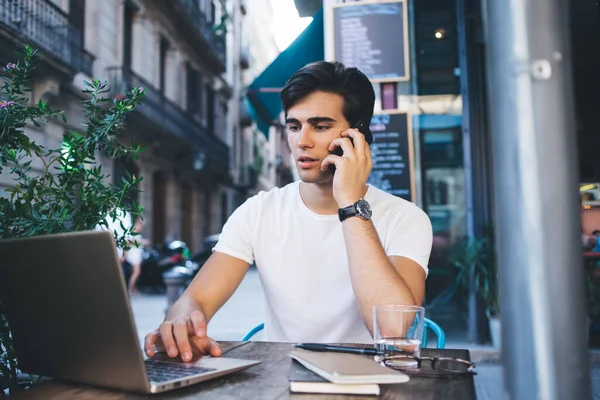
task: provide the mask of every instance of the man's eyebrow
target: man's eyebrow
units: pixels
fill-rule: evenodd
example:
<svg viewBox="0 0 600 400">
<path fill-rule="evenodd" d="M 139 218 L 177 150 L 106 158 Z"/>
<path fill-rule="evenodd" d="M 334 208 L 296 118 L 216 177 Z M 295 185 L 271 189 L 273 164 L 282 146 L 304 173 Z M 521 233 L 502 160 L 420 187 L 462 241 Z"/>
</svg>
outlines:
<svg viewBox="0 0 600 400">
<path fill-rule="evenodd" d="M 307 122 L 312 125 L 314 126 L 324 122 L 333 123 L 337 122 L 336 121 L 335 119 L 328 117 L 310 117 L 312 118 L 308 118 Z M 298 119 L 294 118 L 287 118 L 285 122 L 287 123 L 285 124 L 299 124 L 300 122 Z"/>
<path fill-rule="evenodd" d="M 332 118 L 328 117 L 312 117 L 307 120 L 307 122 L 312 125 L 314 125 L 313 126 L 323 122 L 334 123 L 336 122 L 336 120 Z"/>
</svg>

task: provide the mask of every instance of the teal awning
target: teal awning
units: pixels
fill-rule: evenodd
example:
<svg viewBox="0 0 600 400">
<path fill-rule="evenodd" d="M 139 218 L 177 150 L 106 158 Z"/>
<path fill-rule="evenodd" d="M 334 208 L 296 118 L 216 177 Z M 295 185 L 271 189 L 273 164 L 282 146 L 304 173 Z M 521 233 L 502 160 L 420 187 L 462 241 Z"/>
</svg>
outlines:
<svg viewBox="0 0 600 400">
<path fill-rule="evenodd" d="M 288 48 L 281 53 L 253 82 L 248 88 L 247 97 L 249 101 L 249 109 L 252 119 L 256 121 L 259 130 L 268 137 L 269 127 L 282 110 L 279 94 L 287 81 L 297 70 L 310 63 L 324 60 L 324 40 L 323 11 L 322 9 L 313 16 L 313 20 Z"/>
</svg>

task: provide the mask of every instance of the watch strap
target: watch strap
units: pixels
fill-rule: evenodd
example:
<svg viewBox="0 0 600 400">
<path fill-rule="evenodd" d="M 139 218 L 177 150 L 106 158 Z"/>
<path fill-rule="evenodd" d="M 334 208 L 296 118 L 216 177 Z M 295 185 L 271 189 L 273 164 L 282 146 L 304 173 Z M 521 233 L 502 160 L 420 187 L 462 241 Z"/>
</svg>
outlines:
<svg viewBox="0 0 600 400">
<path fill-rule="evenodd" d="M 351 205 L 343 208 L 338 209 L 338 216 L 340 221 L 342 222 L 346 219 L 357 215 L 357 212 L 354 204 Z"/>
</svg>

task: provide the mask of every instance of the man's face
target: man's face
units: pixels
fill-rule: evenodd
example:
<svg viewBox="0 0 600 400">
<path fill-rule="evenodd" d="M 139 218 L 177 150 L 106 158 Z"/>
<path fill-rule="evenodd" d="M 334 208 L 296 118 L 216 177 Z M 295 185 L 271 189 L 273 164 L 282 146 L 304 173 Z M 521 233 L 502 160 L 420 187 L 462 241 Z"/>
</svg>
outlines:
<svg viewBox="0 0 600 400">
<path fill-rule="evenodd" d="M 330 154 L 328 148 L 332 141 L 340 136 L 342 132 L 350 127 L 342 112 L 344 103 L 343 97 L 339 95 L 330 93 L 317 91 L 309 95 L 288 110 L 286 121 L 288 142 L 296 163 L 301 180 L 307 183 L 325 184 L 332 182 L 333 176 L 328 170 L 321 172 L 321 164 L 325 157 Z"/>
</svg>

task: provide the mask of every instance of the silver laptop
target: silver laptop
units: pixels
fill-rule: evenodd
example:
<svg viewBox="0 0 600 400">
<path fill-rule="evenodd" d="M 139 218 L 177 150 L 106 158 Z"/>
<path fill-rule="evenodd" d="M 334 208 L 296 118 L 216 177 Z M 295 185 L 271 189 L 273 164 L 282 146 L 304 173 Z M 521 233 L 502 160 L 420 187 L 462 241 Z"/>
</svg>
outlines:
<svg viewBox="0 0 600 400">
<path fill-rule="evenodd" d="M 8 317 L 21 369 L 25 372 L 81 383 L 136 392 L 156 393 L 197 383 L 256 365 L 259 361 L 206 356 L 187 364 L 161 355 L 146 360 L 140 348 L 127 292 L 112 233 L 105 231 L 94 231 L 51 235 L 0 241 L 0 297 Z"/>
</svg>

